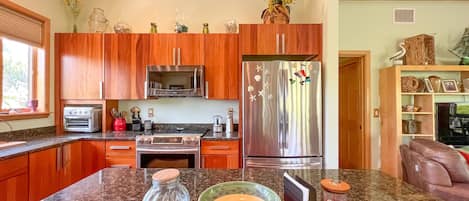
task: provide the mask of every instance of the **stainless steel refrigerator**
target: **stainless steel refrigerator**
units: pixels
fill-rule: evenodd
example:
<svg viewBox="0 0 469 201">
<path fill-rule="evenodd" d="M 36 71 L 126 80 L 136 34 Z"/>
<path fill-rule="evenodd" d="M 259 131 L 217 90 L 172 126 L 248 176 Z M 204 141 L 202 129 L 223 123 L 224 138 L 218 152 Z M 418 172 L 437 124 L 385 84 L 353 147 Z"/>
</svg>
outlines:
<svg viewBox="0 0 469 201">
<path fill-rule="evenodd" d="M 319 62 L 301 61 L 251 61 L 243 63 L 243 105 L 243 111 L 244 167 L 257 167 L 287 169 L 297 169 L 322 168 L 323 161 L 322 120 L 322 103 L 321 66 Z"/>
</svg>

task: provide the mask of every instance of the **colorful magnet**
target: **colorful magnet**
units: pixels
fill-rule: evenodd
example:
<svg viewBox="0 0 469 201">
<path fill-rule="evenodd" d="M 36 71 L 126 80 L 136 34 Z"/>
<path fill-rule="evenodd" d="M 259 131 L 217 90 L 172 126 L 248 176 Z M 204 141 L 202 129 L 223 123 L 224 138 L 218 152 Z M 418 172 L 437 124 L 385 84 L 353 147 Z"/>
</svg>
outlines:
<svg viewBox="0 0 469 201">
<path fill-rule="evenodd" d="M 305 81 L 300 81 L 300 84 L 303 85 L 304 85 Z"/>
<path fill-rule="evenodd" d="M 254 77 L 255 81 L 260 82 L 262 78 L 260 75 L 255 75 Z"/>
<path fill-rule="evenodd" d="M 251 102 L 255 102 L 256 100 L 256 95 L 251 95 L 250 98 Z"/>
<path fill-rule="evenodd" d="M 300 72 L 303 77 L 306 77 L 306 73 L 305 70 L 302 69 Z"/>
<path fill-rule="evenodd" d="M 248 92 L 250 92 L 254 91 L 254 87 L 250 85 L 249 87 L 248 85 Z"/>
<path fill-rule="evenodd" d="M 299 72 L 295 72 L 294 74 L 299 78 L 301 78 L 301 76 Z"/>
<path fill-rule="evenodd" d="M 259 72 L 260 72 L 265 68 L 263 66 L 259 65 L 256 66 L 256 71 Z"/>
<path fill-rule="evenodd" d="M 308 76 L 307 78 L 306 76 L 305 82 L 307 82 L 307 83 L 311 82 L 311 78 Z"/>
<path fill-rule="evenodd" d="M 258 90 L 258 95 L 259 97 L 263 97 L 264 95 L 264 90 L 260 90 L 259 92 Z"/>
<path fill-rule="evenodd" d="M 290 80 L 289 78 L 290 84 L 295 84 L 296 82 L 296 80 L 290 78 Z"/>
</svg>

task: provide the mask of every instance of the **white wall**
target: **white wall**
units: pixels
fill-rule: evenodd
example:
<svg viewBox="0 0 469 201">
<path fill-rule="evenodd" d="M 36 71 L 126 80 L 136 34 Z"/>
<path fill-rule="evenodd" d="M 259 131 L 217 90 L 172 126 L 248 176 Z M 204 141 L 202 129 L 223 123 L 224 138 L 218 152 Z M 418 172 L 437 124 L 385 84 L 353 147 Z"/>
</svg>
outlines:
<svg viewBox="0 0 469 201">
<path fill-rule="evenodd" d="M 390 56 L 397 50 L 397 44 L 405 38 L 424 33 L 429 34 L 435 34 L 436 50 L 436 62 L 439 64 L 457 64 L 459 60 L 447 51 L 453 47 L 461 37 L 465 27 L 469 27 L 469 2 L 457 1 L 352 1 L 341 1 L 339 8 L 339 44 L 341 50 L 371 50 L 371 100 L 372 108 L 379 108 L 378 88 L 379 78 L 379 69 L 391 65 L 386 59 Z M 379 168 L 380 158 L 380 126 L 379 119 L 374 118 L 371 125 L 372 135 L 372 167 L 376 169 Z M 416 8 L 416 24 L 401 25 L 393 24 L 392 15 L 394 8 Z"/>
<path fill-rule="evenodd" d="M 50 91 L 50 107 L 51 115 L 47 118 L 28 120 L 9 121 L 13 128 L 13 130 L 18 130 L 41 127 L 52 126 L 54 125 L 54 67 L 54 42 L 53 38 L 55 32 L 63 32 L 67 30 L 67 23 L 64 19 L 65 15 L 65 11 L 62 0 L 48 0 L 47 4 L 43 2 L 45 1 L 30 0 L 11 0 L 14 2 L 33 11 L 38 13 L 51 19 L 51 57 L 50 76 L 51 80 Z M 5 132 L 9 130 L 8 126 L 4 123 L 0 121 L 0 132 Z"/>
</svg>

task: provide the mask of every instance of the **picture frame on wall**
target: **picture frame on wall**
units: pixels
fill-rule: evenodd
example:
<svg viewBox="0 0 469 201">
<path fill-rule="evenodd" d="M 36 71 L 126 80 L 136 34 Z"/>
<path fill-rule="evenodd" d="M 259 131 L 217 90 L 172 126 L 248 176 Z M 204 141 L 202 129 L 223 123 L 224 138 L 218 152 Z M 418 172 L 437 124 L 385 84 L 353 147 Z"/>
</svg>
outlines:
<svg viewBox="0 0 469 201">
<path fill-rule="evenodd" d="M 434 93 L 434 92 L 431 82 L 427 77 L 425 80 L 424 78 L 425 87 L 425 91 L 430 93 Z"/>
<path fill-rule="evenodd" d="M 442 87 L 444 92 L 447 93 L 455 93 L 459 92 L 458 86 L 456 80 L 442 80 Z"/>
</svg>

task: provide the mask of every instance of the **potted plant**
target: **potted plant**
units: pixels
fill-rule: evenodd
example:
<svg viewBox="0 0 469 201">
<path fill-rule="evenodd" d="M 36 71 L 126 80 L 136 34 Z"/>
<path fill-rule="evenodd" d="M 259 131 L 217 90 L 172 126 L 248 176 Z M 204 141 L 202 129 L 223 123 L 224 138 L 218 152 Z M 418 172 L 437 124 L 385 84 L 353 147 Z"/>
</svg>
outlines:
<svg viewBox="0 0 469 201">
<path fill-rule="evenodd" d="M 289 5 L 295 2 L 293 1 L 295 0 L 268 0 L 269 3 L 267 8 L 263 11 L 261 17 L 263 20 L 264 24 L 288 24 L 290 20 L 290 9 Z"/>
</svg>

